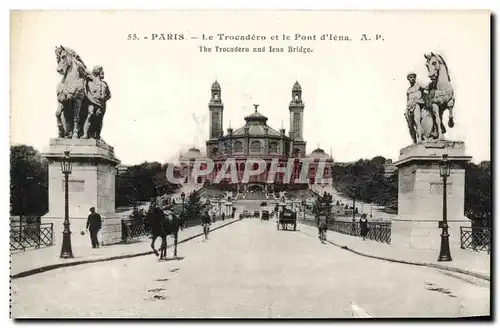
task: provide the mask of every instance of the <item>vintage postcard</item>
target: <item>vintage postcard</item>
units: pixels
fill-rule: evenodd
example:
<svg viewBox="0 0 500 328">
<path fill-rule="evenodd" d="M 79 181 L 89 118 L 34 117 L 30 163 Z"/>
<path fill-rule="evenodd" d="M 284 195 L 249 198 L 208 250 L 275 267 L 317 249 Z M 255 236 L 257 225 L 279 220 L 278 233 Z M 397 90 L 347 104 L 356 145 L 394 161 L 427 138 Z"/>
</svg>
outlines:
<svg viewBox="0 0 500 328">
<path fill-rule="evenodd" d="M 491 316 L 491 116 L 490 11 L 191 10 L 119 11 L 11 11 L 10 84 L 10 277 L 12 318 L 333 318 L 455 318 Z"/>
</svg>

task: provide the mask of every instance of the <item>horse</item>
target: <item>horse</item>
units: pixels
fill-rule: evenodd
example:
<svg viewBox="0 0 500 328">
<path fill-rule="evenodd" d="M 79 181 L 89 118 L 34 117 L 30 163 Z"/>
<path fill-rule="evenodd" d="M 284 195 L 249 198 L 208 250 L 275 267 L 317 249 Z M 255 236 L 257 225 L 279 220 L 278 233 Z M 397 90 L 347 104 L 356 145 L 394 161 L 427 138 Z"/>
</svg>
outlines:
<svg viewBox="0 0 500 328">
<path fill-rule="evenodd" d="M 62 46 L 56 46 L 55 52 L 57 61 L 57 72 L 63 76 L 57 87 L 57 95 L 58 105 L 56 114 L 59 138 L 80 138 L 83 133 L 83 125 L 88 112 L 89 102 L 87 95 L 87 90 L 88 80 L 92 78 L 80 56 L 72 49 L 66 48 Z"/>
<path fill-rule="evenodd" d="M 442 56 L 431 52 L 430 54 L 424 54 L 426 61 L 426 65 L 428 72 L 428 76 L 431 81 L 428 87 L 428 93 L 425 98 L 426 100 L 425 109 L 431 109 L 434 119 L 433 129 L 436 133 L 438 139 L 442 137 L 442 134 L 446 133 L 446 128 L 442 122 L 443 112 L 448 108 L 449 114 L 448 127 L 454 128 L 453 110 L 455 99 L 454 93 L 449 72 L 447 65 Z M 430 127 L 426 124 L 425 129 L 428 131 Z"/>
<path fill-rule="evenodd" d="M 147 216 L 148 224 L 151 230 L 152 236 L 151 246 L 156 256 L 159 256 L 159 260 L 166 260 L 167 238 L 168 235 L 172 235 L 174 239 L 174 257 L 177 257 L 178 233 L 180 227 L 184 224 L 183 220 L 172 214 L 172 218 L 173 219 L 169 220 L 163 211 L 157 206 L 154 206 L 149 209 Z M 160 237 L 162 242 L 160 248 L 160 254 L 155 248 L 155 243 L 158 237 Z"/>
</svg>

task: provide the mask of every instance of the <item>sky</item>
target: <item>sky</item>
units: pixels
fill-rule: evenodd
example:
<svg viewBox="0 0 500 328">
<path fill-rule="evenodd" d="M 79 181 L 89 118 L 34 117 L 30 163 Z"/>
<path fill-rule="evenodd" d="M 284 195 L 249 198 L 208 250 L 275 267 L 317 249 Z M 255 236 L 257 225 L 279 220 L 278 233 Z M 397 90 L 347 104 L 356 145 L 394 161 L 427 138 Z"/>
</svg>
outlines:
<svg viewBox="0 0 500 328">
<path fill-rule="evenodd" d="M 175 161 L 180 152 L 194 146 L 204 151 L 209 132 L 208 111 L 211 84 L 216 80 L 221 84 L 224 107 L 224 129 L 244 126 L 244 116 L 253 112 L 253 104 L 259 104 L 259 111 L 269 118 L 268 125 L 278 130 L 283 125 L 289 131 L 289 105 L 292 87 L 296 80 L 302 85 L 304 103 L 304 133 L 308 153 L 320 146 L 340 162 L 382 156 L 396 160 L 400 149 L 412 143 L 403 114 L 406 107 L 407 72 L 416 71 L 420 83 L 428 82 L 424 54 L 432 51 L 441 54 L 447 62 L 456 96 L 455 127 L 446 134 L 447 139 L 465 141 L 467 155 L 473 156 L 474 163 L 490 159 L 490 20 L 488 12 L 451 12 L 286 11 L 96 11 L 35 11 L 13 13 L 11 17 L 11 144 L 29 144 L 41 151 L 47 150 L 50 138 L 57 137 L 55 113 L 57 107 L 56 86 L 61 77 L 56 71 L 55 45 L 64 45 L 76 51 L 89 68 L 102 64 L 112 96 L 108 103 L 102 135 L 105 141 L 114 147 L 116 156 L 125 164 L 136 164 L 146 161 Z M 228 47 L 284 47 L 284 53 L 231 53 L 199 52 L 200 45 Z M 202 35 L 259 35 L 268 37 L 265 41 L 233 41 L 201 40 Z M 153 33 L 184 34 L 185 40 L 150 40 Z M 348 35 L 353 41 L 318 41 L 322 34 Z M 306 54 L 286 52 L 288 46 L 310 47 L 314 51 Z M 295 34 L 316 36 L 317 40 L 294 40 Z M 270 40 L 272 35 L 289 35 L 292 40 Z M 127 40 L 129 34 L 136 34 L 141 40 Z M 383 41 L 374 41 L 376 33 L 383 36 Z M 364 33 L 373 41 L 360 41 Z"/>
</svg>

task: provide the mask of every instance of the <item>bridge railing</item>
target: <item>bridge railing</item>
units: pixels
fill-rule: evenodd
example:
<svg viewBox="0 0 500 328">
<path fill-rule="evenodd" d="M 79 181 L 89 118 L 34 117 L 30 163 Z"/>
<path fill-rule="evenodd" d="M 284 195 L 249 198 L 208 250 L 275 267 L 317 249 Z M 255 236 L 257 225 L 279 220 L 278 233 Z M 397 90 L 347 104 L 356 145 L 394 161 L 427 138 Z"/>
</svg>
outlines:
<svg viewBox="0 0 500 328">
<path fill-rule="evenodd" d="M 49 246 L 53 245 L 54 240 L 53 237 L 53 223 L 41 223 L 40 217 L 36 216 L 31 217 L 23 217 L 11 218 L 10 227 L 10 251 L 17 251 L 21 250 L 24 251 L 31 248 L 37 249 L 41 247 Z"/>
<path fill-rule="evenodd" d="M 121 222 L 122 224 L 122 242 L 127 243 L 133 242 L 143 238 L 144 237 L 149 235 L 149 232 L 146 226 L 144 218 L 131 218 L 122 218 Z"/>
<path fill-rule="evenodd" d="M 475 251 L 486 251 L 489 255 L 491 252 L 491 230 L 488 228 L 484 228 L 460 227 L 461 243 L 461 249 L 471 249 Z"/>
<path fill-rule="evenodd" d="M 145 218 L 134 218 L 126 217 L 121 219 L 122 225 L 122 243 L 130 243 L 135 242 L 141 240 L 145 237 L 149 236 L 151 232 L 146 222 Z M 194 218 L 187 218 L 185 224 L 184 228 L 187 228 L 195 226 L 201 225 L 202 221 L 200 217 Z M 223 220 L 221 215 L 216 215 L 215 221 Z M 229 215 L 225 218 L 229 219 Z"/>
<path fill-rule="evenodd" d="M 391 223 L 383 222 L 368 222 L 368 230 L 366 238 L 375 241 L 389 244 L 391 240 Z M 329 230 L 337 232 L 354 236 L 361 236 L 361 227 L 359 222 L 353 222 L 339 221 L 335 220 L 328 223 Z"/>
<path fill-rule="evenodd" d="M 368 232 L 366 238 L 375 241 L 390 244 L 391 240 L 391 222 L 368 222 Z M 337 232 L 343 234 L 354 236 L 361 236 L 360 222 L 353 222 L 334 220 L 328 220 L 327 225 L 329 230 Z M 305 220 L 301 220 L 301 222 L 312 226 L 316 226 L 317 224 L 315 219 L 307 219 Z"/>
</svg>

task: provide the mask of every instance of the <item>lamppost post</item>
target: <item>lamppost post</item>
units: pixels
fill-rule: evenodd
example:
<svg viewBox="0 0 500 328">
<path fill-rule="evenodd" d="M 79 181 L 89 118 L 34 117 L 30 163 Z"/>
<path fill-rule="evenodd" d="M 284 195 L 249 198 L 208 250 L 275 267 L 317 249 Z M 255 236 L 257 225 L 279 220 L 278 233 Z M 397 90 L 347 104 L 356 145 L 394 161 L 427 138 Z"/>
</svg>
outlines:
<svg viewBox="0 0 500 328">
<path fill-rule="evenodd" d="M 65 178 L 65 214 L 64 223 L 63 238 L 61 250 L 60 257 L 65 259 L 70 258 L 74 258 L 72 251 L 71 240 L 71 235 L 69 217 L 69 197 L 68 192 L 69 178 L 69 174 L 71 174 L 71 160 L 69 151 L 65 151 L 61 163 L 61 168 Z"/>
<path fill-rule="evenodd" d="M 447 219 L 447 179 L 450 174 L 450 165 L 447 154 L 444 154 L 441 161 L 439 165 L 440 174 L 443 179 L 443 220 L 441 223 L 442 230 L 441 237 L 441 242 L 440 253 L 437 261 L 452 261 L 451 252 L 450 254 L 449 237 Z"/>
<path fill-rule="evenodd" d="M 181 214 L 184 221 L 184 204 L 185 194 L 183 191 L 181 194 L 182 205 L 182 209 Z"/>
<path fill-rule="evenodd" d="M 306 201 L 304 200 L 302 200 L 303 216 L 303 222 L 305 222 L 305 217 L 306 205 Z"/>
</svg>

